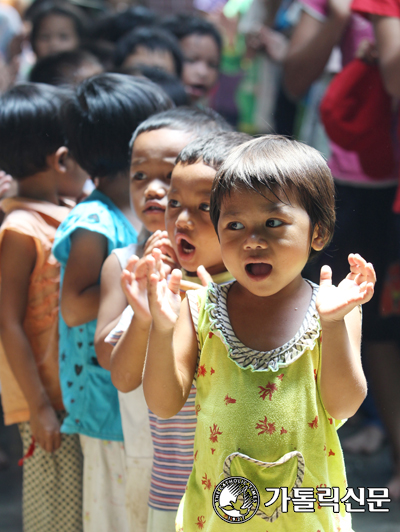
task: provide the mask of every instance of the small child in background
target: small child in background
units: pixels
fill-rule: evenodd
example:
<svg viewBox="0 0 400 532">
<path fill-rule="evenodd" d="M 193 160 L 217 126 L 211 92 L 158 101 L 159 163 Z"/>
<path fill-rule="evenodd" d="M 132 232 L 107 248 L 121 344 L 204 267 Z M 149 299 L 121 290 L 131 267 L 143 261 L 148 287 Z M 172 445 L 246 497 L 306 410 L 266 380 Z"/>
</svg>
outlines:
<svg viewBox="0 0 400 532">
<path fill-rule="evenodd" d="M 186 14 L 170 16 L 164 20 L 161 26 L 175 35 L 179 42 L 184 58 L 182 79 L 189 97 L 192 103 L 203 103 L 218 80 L 220 62 L 221 58 L 222 40 L 220 33 L 214 25 L 207 21 L 199 17 Z"/>
<path fill-rule="evenodd" d="M 76 86 L 82 81 L 94 75 L 102 73 L 104 70 L 98 59 L 90 53 L 84 50 L 75 50 L 71 51 L 61 52 L 44 57 L 38 61 L 33 67 L 29 76 L 29 81 L 37 83 L 44 83 L 59 86 Z"/>
<path fill-rule="evenodd" d="M 99 279 L 103 262 L 113 249 L 136 242 L 139 221 L 131 209 L 129 195 L 129 142 L 133 132 L 140 123 L 150 115 L 171 107 L 170 99 L 155 85 L 147 80 L 116 74 L 100 74 L 81 83 L 76 89 L 76 93 L 63 108 L 69 148 L 79 163 L 98 184 L 96 190 L 73 210 L 57 231 L 53 252 L 61 264 L 60 364 L 61 386 L 64 402 L 68 415 L 62 426 L 62 433 L 79 434 L 84 457 L 83 498 L 85 531 L 108 532 L 115 527 L 121 532 L 127 530 L 124 488 L 124 464 L 123 439 L 117 392 L 111 382 L 110 373 L 99 366 L 94 347 L 94 338 L 100 293 Z"/>
<path fill-rule="evenodd" d="M 77 434 L 60 434 L 60 424 L 65 416 L 60 387 L 58 365 L 58 314 L 60 266 L 51 252 L 57 227 L 70 212 L 71 207 L 59 198 L 63 195 L 75 197 L 80 195 L 86 176 L 70 156 L 66 147 L 60 110 L 66 95 L 58 89 L 40 84 L 21 84 L 11 89 L 0 98 L 0 166 L 12 175 L 18 186 L 17 196 L 2 200 L 1 207 L 7 215 L 0 229 L 0 267 L 1 281 L 0 304 L 0 368 L 1 394 L 6 426 L 18 422 L 26 458 L 23 463 L 23 530 L 38 532 L 61 530 L 76 532 L 82 531 L 82 456 Z"/>
<path fill-rule="evenodd" d="M 34 10 L 32 21 L 32 29 L 30 39 L 32 48 L 38 59 L 59 52 L 77 49 L 81 43 L 86 31 L 86 23 L 84 13 L 77 7 L 66 2 L 60 3 L 45 3 Z"/>
<path fill-rule="evenodd" d="M 215 282 L 223 283 L 231 279 L 222 262 L 219 251 L 217 235 L 213 229 L 208 212 L 208 201 L 216 169 L 224 160 L 231 149 L 249 139 L 247 135 L 228 131 L 197 138 L 184 148 L 178 158 L 179 163 L 172 173 L 166 216 L 169 241 L 164 233 L 155 234 L 150 248 L 159 246 L 164 253 L 172 256 L 179 255 L 181 242 L 176 232 L 190 232 L 190 240 L 196 248 L 195 255 L 186 266 L 191 272 L 190 281 L 207 283 L 209 276 L 201 266 L 204 262 L 213 273 Z M 176 512 L 193 464 L 193 440 L 196 421 L 194 406 L 195 388 L 193 387 L 187 402 L 173 419 L 164 420 L 149 412 L 154 453 L 149 503 L 147 532 L 171 532 L 174 528 Z M 123 289 L 130 304 L 116 328 L 109 336 L 113 340 L 120 338 L 112 354 L 112 378 L 117 387 L 125 391 L 133 390 L 140 385 L 151 321 L 147 303 L 146 282 L 146 269 L 135 264 L 137 257 L 128 265 L 129 271 L 125 270 L 122 277 Z M 197 285 L 187 281 L 180 287 L 184 290 Z M 161 260 L 161 250 L 153 250 L 157 260 Z M 175 203 L 177 197 L 181 203 L 178 207 Z M 196 277 L 197 270 L 200 279 Z"/>
<path fill-rule="evenodd" d="M 338 287 L 332 286 L 332 270 L 322 267 L 320 287 L 302 278 L 301 273 L 308 259 L 327 245 L 333 233 L 335 219 L 333 178 L 322 156 L 314 149 L 283 137 L 267 136 L 249 141 L 231 152 L 217 174 L 211 197 L 210 214 L 220 242 L 223 261 L 235 280 L 222 287 L 212 283 L 206 288 L 187 293 L 186 301 L 180 302 L 179 289 L 181 272 L 174 270 L 167 287 L 159 264 L 149 259 L 149 304 L 153 320 L 143 378 L 143 388 L 149 408 L 164 418 L 176 415 L 190 393 L 193 379 L 197 374 L 195 457 L 193 469 L 178 514 L 176 530 L 231 531 L 231 519 L 252 520 L 244 529 L 254 532 L 298 530 L 334 530 L 351 531 L 351 515 L 345 512 L 344 504 L 337 514 L 319 499 L 321 508 L 309 513 L 282 510 L 284 486 L 289 497 L 297 497 L 293 489 L 301 486 L 319 489 L 329 497 L 334 486 L 344 497 L 347 485 L 342 453 L 336 431 L 342 420 L 353 415 L 365 397 L 366 383 L 360 358 L 361 318 L 357 306 L 371 299 L 376 278 L 373 267 L 358 255 L 349 255 L 350 272 Z M 250 493 L 246 482 L 228 488 L 233 498 L 216 497 L 214 510 L 212 493 L 215 486 L 229 476 L 249 479 L 258 491 L 258 499 Z"/>
<path fill-rule="evenodd" d="M 180 78 L 182 74 L 182 70 L 183 56 L 178 42 L 172 33 L 157 27 L 140 27 L 125 35 L 117 42 L 115 56 L 115 63 L 116 67 L 126 68 L 131 67 L 145 65 L 159 68 Z"/>
</svg>

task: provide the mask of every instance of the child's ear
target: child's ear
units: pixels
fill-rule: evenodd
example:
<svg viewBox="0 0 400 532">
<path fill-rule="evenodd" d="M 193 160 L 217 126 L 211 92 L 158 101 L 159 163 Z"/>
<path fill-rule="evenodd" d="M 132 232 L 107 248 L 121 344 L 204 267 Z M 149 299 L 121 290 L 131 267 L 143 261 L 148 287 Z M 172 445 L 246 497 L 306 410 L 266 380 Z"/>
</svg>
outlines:
<svg viewBox="0 0 400 532">
<path fill-rule="evenodd" d="M 321 251 L 324 247 L 326 243 L 327 238 L 322 229 L 319 223 L 314 226 L 311 243 L 311 248 L 315 250 L 316 251 Z"/>
<path fill-rule="evenodd" d="M 55 170 L 61 173 L 66 173 L 68 169 L 67 166 L 67 161 L 69 153 L 68 148 L 64 146 L 62 146 L 58 148 L 53 157 L 53 166 Z"/>
</svg>

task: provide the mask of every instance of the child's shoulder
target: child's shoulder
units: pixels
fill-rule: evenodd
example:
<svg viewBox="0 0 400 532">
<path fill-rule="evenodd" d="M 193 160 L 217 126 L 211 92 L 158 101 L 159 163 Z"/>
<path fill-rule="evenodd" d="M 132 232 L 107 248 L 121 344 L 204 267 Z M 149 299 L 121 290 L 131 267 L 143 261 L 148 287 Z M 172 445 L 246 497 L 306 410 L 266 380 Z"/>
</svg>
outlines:
<svg viewBox="0 0 400 532">
<path fill-rule="evenodd" d="M 92 225 L 96 224 L 107 223 L 112 216 L 112 209 L 110 208 L 111 202 L 105 195 L 95 190 L 84 200 L 73 208 L 70 213 L 64 221 L 62 225 L 64 229 L 79 224 L 85 225 L 86 224 Z"/>
<path fill-rule="evenodd" d="M 56 234 L 54 245 L 53 252 L 57 259 L 61 262 L 68 257 L 71 243 L 70 239 L 74 232 L 81 229 L 104 235 L 108 239 L 115 240 L 116 224 L 115 215 L 111 205 L 111 201 L 105 201 L 106 196 L 95 190 L 91 195 L 82 202 L 75 206 L 59 227 Z"/>
<path fill-rule="evenodd" d="M 199 322 L 203 323 L 204 322 L 209 321 L 211 315 L 218 314 L 219 310 L 225 307 L 220 303 L 225 300 L 228 290 L 235 280 L 230 280 L 223 284 L 218 284 L 214 282 L 209 282 L 208 286 L 201 286 L 196 290 L 187 290 L 186 295 L 193 320 L 196 327 Z"/>
<path fill-rule="evenodd" d="M 37 201 L 17 197 L 13 198 L 6 198 L 1 202 L 1 206 L 6 215 L 0 229 L 2 233 L 7 230 L 13 230 L 35 238 L 40 238 L 53 239 L 55 231 L 60 224 L 68 215 L 71 209 L 65 205 L 60 206 L 44 201 Z"/>
</svg>

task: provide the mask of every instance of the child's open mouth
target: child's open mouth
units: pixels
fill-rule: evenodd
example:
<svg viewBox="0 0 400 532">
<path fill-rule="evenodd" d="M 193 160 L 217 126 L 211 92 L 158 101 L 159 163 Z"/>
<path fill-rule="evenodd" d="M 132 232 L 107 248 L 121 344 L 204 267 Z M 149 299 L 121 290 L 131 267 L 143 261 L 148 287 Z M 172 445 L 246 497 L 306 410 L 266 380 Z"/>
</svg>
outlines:
<svg viewBox="0 0 400 532">
<path fill-rule="evenodd" d="M 272 265 L 265 263 L 250 263 L 245 266 L 245 269 L 247 273 L 251 278 L 258 279 L 262 279 L 267 277 L 270 273 L 272 269 Z"/>
<path fill-rule="evenodd" d="M 180 243 L 180 247 L 182 251 L 182 253 L 187 254 L 194 252 L 195 248 L 195 247 L 186 240 L 185 239 L 181 239 Z"/>
<path fill-rule="evenodd" d="M 200 84 L 196 85 L 187 85 L 187 90 L 192 96 L 199 97 L 199 98 L 205 95 L 207 91 L 206 87 L 203 85 Z"/>
<path fill-rule="evenodd" d="M 153 214 L 160 213 L 164 214 L 165 212 L 165 207 L 155 202 L 151 202 L 151 203 L 146 204 L 145 209 L 142 211 L 145 213 L 151 213 Z"/>
</svg>

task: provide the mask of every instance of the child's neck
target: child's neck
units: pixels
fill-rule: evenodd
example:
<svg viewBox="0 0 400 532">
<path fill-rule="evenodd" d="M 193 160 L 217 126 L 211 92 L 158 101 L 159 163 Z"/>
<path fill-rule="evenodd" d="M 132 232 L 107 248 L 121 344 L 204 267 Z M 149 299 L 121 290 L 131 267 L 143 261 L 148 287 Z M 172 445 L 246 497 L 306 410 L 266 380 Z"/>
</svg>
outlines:
<svg viewBox="0 0 400 532">
<path fill-rule="evenodd" d="M 138 221 L 131 207 L 129 191 L 129 176 L 128 172 L 121 172 L 116 175 L 111 177 L 106 176 L 106 177 L 99 178 L 99 182 L 97 189 L 109 198 L 120 210 L 133 225 Z"/>
<path fill-rule="evenodd" d="M 236 282 L 229 291 L 227 303 L 229 318 L 236 335 L 243 344 L 258 351 L 269 351 L 280 347 L 293 338 L 302 324 L 311 300 L 312 290 L 309 284 L 300 277 L 298 281 L 289 290 L 282 289 L 279 293 L 264 297 L 259 297 L 249 292 Z"/>
<path fill-rule="evenodd" d="M 18 196 L 40 201 L 43 201 L 59 205 L 59 198 L 57 190 L 57 177 L 51 169 L 41 172 L 39 172 L 31 176 L 25 178 L 18 182 Z"/>
</svg>

